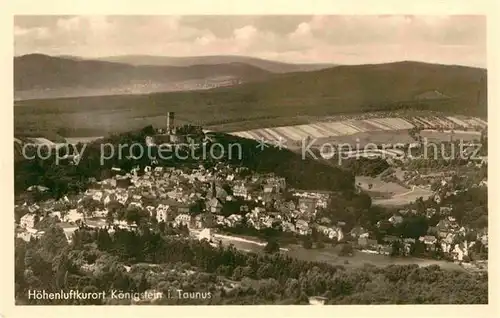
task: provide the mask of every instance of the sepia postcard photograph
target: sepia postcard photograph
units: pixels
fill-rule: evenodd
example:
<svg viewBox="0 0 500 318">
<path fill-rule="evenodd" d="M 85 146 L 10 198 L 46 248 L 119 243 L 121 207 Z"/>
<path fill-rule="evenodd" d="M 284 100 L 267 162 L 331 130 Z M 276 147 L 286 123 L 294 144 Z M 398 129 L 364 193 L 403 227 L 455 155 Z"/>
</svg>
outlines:
<svg viewBox="0 0 500 318">
<path fill-rule="evenodd" d="M 488 172 L 488 100 L 487 16 L 478 14 L 286 14 L 203 15 L 163 13 L 159 15 L 86 14 L 76 15 L 13 15 L 13 183 L 13 231 L 14 295 L 16 307 L 36 306 L 137 305 L 177 306 L 276 305 L 330 306 L 335 305 L 487 305 L 494 300 L 489 297 Z"/>
</svg>

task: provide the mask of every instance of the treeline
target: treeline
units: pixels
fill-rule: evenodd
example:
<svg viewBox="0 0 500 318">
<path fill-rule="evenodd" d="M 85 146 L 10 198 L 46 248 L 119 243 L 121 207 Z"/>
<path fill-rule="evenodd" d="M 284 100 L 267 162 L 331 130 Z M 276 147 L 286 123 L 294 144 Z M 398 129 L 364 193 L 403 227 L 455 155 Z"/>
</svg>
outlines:
<svg viewBox="0 0 500 318">
<path fill-rule="evenodd" d="M 448 197 L 443 200 L 443 204 L 450 205 L 453 207 L 452 216 L 456 218 L 457 222 L 462 225 L 477 229 L 481 229 L 488 226 L 488 191 L 487 187 L 475 187 Z"/>
<path fill-rule="evenodd" d="M 362 157 L 356 158 L 346 159 L 342 160 L 342 167 L 348 170 L 356 176 L 366 176 L 375 177 L 390 167 L 386 160 L 382 158 L 375 158 L 373 159 Z"/>
<path fill-rule="evenodd" d="M 231 154 L 225 157 L 228 163 L 243 165 L 253 171 L 265 173 L 273 173 L 286 178 L 288 184 L 292 187 L 307 190 L 349 191 L 354 190 L 354 175 L 337 167 L 333 167 L 324 163 L 324 162 L 307 157 L 303 158 L 298 154 L 286 149 L 279 149 L 271 145 L 267 145 L 264 149 L 260 148 L 257 141 L 224 134 L 216 134 L 215 137 L 219 143 L 226 145 L 225 149 L 231 149 Z M 234 147 L 229 146 L 233 144 L 238 144 L 242 146 L 241 156 L 238 155 L 239 150 Z"/>
<path fill-rule="evenodd" d="M 104 229 L 98 231 L 82 229 L 75 232 L 72 244 L 68 245 L 61 228 L 52 225 L 41 239 L 26 243 L 21 240 L 16 240 L 16 299 L 18 304 L 49 304 L 49 300 L 26 300 L 27 290 L 41 288 L 50 291 L 77 289 L 83 291 L 99 291 L 117 288 L 126 291 L 142 291 L 154 289 L 168 293 L 171 288 L 178 288 L 186 291 L 211 292 L 213 296 L 208 299 L 185 301 L 174 299 L 162 299 L 161 304 L 306 304 L 309 296 L 325 296 L 328 304 L 435 304 L 442 303 L 465 304 L 488 303 L 487 276 L 472 275 L 464 272 L 442 270 L 437 266 L 420 268 L 416 265 L 379 267 L 366 265 L 362 268 L 347 269 L 322 263 L 300 261 L 278 253 L 261 255 L 241 252 L 232 247 L 213 248 L 205 241 L 197 241 L 163 236 L 159 233 L 142 230 L 135 232 L 117 229 L 112 236 Z M 89 304 L 85 302 L 59 301 L 58 304 Z M 130 270 L 126 270 L 124 265 L 132 266 Z M 89 303 L 101 304 L 100 300 Z M 148 263 L 142 266 L 136 263 Z"/>
<path fill-rule="evenodd" d="M 455 113 L 457 109 L 460 109 L 461 113 L 468 115 L 478 116 L 485 116 L 487 113 L 486 103 L 478 105 L 471 101 L 468 102 L 461 99 L 453 98 L 445 99 L 447 98 L 437 98 L 430 100 L 397 101 L 389 101 L 377 103 L 366 104 L 362 104 L 356 112 L 393 111 L 405 110 L 430 111 L 435 111 Z"/>
</svg>

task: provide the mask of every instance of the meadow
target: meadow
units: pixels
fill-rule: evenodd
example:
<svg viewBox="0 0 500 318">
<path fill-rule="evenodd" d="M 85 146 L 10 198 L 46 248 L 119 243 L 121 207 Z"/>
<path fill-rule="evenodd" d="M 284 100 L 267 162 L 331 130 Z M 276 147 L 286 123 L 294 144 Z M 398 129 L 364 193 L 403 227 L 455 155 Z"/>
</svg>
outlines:
<svg viewBox="0 0 500 318">
<path fill-rule="evenodd" d="M 423 197 L 423 199 L 426 199 L 434 193 L 430 190 L 414 186 L 411 188 L 406 188 L 399 184 L 392 182 L 388 182 L 381 180 L 380 176 L 376 177 L 360 176 L 356 176 L 355 179 L 356 185 L 372 197 L 372 204 L 382 206 L 401 206 L 416 201 L 419 197 Z"/>
<path fill-rule="evenodd" d="M 384 206 L 400 206 L 408 204 L 411 202 L 414 202 L 421 197 L 426 200 L 434 193 L 430 190 L 421 188 L 414 186 L 411 190 L 395 195 L 389 198 L 374 199 L 372 202 L 373 205 Z"/>
<path fill-rule="evenodd" d="M 445 261 L 422 259 L 411 257 L 400 258 L 377 254 L 373 254 L 357 251 L 351 256 L 339 256 L 341 245 L 332 246 L 328 245 L 321 249 L 306 249 L 300 245 L 292 244 L 282 246 L 287 250 L 281 252 L 288 256 L 299 260 L 323 262 L 333 265 L 339 265 L 351 268 L 359 268 L 369 264 L 382 267 L 393 265 L 404 265 L 417 264 L 422 267 L 433 265 L 438 265 L 442 268 L 448 270 L 454 270 L 465 271 L 460 265 L 450 262 Z M 227 246 L 231 245 L 240 250 L 248 252 L 263 253 L 264 248 L 263 244 L 255 244 L 248 242 L 241 242 L 237 236 L 233 239 L 227 238 L 222 240 L 223 245 Z"/>
<path fill-rule="evenodd" d="M 460 116 L 413 116 L 411 117 L 386 117 L 337 121 L 319 121 L 314 123 L 266 128 L 232 132 L 231 134 L 248 139 L 263 140 L 272 142 L 282 140 L 285 144 L 297 146 L 303 141 L 309 139 L 316 140 L 318 144 L 327 142 L 334 143 L 347 143 L 353 145 L 359 144 L 361 147 L 369 142 L 383 144 L 409 143 L 413 141 L 408 134 L 409 130 L 416 127 L 424 129 L 422 137 L 428 137 L 434 140 L 448 140 L 455 134 L 457 139 L 471 140 L 480 138 L 480 131 L 464 131 L 463 129 L 481 129 L 487 127 L 487 122 L 479 118 Z M 438 131 L 437 128 L 441 129 L 445 128 L 451 131 Z M 462 129 L 456 132 L 452 129 Z"/>
</svg>

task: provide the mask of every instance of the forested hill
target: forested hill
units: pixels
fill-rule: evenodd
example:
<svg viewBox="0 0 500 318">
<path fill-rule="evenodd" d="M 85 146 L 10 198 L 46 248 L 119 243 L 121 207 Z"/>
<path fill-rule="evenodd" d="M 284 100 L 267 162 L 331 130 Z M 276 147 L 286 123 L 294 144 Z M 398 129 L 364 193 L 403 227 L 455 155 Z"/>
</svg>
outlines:
<svg viewBox="0 0 500 318">
<path fill-rule="evenodd" d="M 14 88 L 16 98 L 45 98 L 69 96 L 103 95 L 132 93 L 136 94 L 163 91 L 171 91 L 197 89 L 195 83 L 202 84 L 206 81 L 212 85 L 220 85 L 229 81 L 243 82 L 268 79 L 272 74 L 265 70 L 251 65 L 240 63 L 232 63 L 215 65 L 164 66 L 157 66 L 145 65 L 137 66 L 120 63 L 92 60 L 79 60 L 68 58 L 55 57 L 41 54 L 30 54 L 14 58 Z"/>
<path fill-rule="evenodd" d="M 296 111 L 321 114 L 347 112 L 360 112 L 376 110 L 388 110 L 404 108 L 416 108 L 485 115 L 487 107 L 487 70 L 463 66 L 431 64 L 406 61 L 393 63 L 366 65 L 345 65 L 312 72 L 289 74 L 268 80 L 264 83 L 251 83 L 230 89 L 215 90 L 205 98 L 214 104 L 218 104 L 223 95 L 236 96 L 252 105 L 266 104 L 274 110 L 281 107 L 289 112 Z M 434 92 L 438 97 L 422 99 L 429 92 Z"/>
<path fill-rule="evenodd" d="M 287 63 L 251 57 L 246 56 L 226 55 L 204 56 L 180 57 L 157 56 L 139 55 L 125 55 L 121 56 L 100 57 L 98 60 L 103 61 L 122 63 L 139 66 L 145 65 L 156 66 L 178 66 L 183 67 L 197 65 L 212 65 L 236 63 L 241 63 L 253 66 L 274 73 L 302 72 L 323 69 L 336 66 L 333 64 L 305 64 Z"/>
<path fill-rule="evenodd" d="M 353 192 L 354 188 L 354 176 L 340 168 L 328 166 L 316 160 L 308 159 L 303 160 L 300 155 L 285 149 L 281 150 L 270 145 L 261 150 L 256 141 L 220 133 L 211 135 L 212 140 L 222 146 L 214 147 L 213 158 L 210 154 L 210 144 L 206 145 L 208 154 L 205 160 L 199 152 L 193 160 L 190 150 L 179 151 L 181 157 L 188 156 L 188 159 L 175 159 L 175 155 L 171 160 L 159 160 L 158 165 L 181 167 L 193 167 L 202 164 L 212 167 L 215 163 L 224 162 L 239 166 L 247 167 L 252 171 L 264 173 L 275 173 L 286 178 L 290 186 L 303 189 L 310 189 Z M 20 160 L 15 162 L 15 185 L 16 193 L 22 193 L 28 186 L 37 184 L 48 187 L 52 196 L 60 197 L 66 193 L 74 193 L 84 190 L 90 177 L 101 179 L 107 176 L 112 167 L 118 167 L 128 171 L 137 165 L 144 167 L 151 164 L 151 159 L 147 154 L 136 160 L 124 155 L 118 158 L 118 154 L 101 164 L 101 144 L 109 143 L 114 145 L 127 144 L 139 143 L 146 149 L 145 137 L 152 132 L 152 127 L 148 127 L 143 130 L 124 134 L 116 135 L 87 144 L 83 156 L 78 165 L 62 164 L 57 165 L 54 160 Z M 223 148 L 222 153 L 216 151 Z M 154 151 L 150 152 L 155 155 Z"/>
<path fill-rule="evenodd" d="M 159 304 L 166 305 L 291 305 L 308 304 L 308 296 L 325 296 L 329 305 L 356 304 L 488 304 L 488 275 L 478 276 L 463 272 L 442 270 L 438 265 L 420 267 L 416 264 L 403 266 L 392 265 L 384 268 L 367 265 L 360 268 L 347 268 L 329 265 L 325 263 L 300 261 L 280 254 L 262 255 L 237 251 L 234 247 L 212 248 L 207 241 L 184 240 L 165 236 L 161 232 L 116 230 L 111 237 L 106 229 L 94 230 L 82 228 L 75 232 L 72 244 L 68 245 L 63 229 L 56 226 L 47 226 L 45 235 L 39 240 L 26 243 L 20 239 L 16 240 L 15 274 L 16 288 L 16 303 L 37 305 L 48 304 L 68 304 L 69 300 L 45 300 L 27 299 L 27 290 L 43 287 L 47 292 L 59 291 L 63 288 L 87 291 L 106 290 L 111 286 L 124 290 L 135 290 L 140 292 L 150 289 L 160 290 L 166 293 L 174 289 L 208 290 L 214 293 L 210 298 L 200 300 L 164 297 Z M 86 263 L 96 264 L 93 272 L 74 270 Z M 85 300 L 78 304 L 103 304 L 101 300 Z M 222 282 L 231 282 L 232 288 L 217 288 Z M 133 264 L 130 271 L 122 270 L 125 264 Z M 106 302 L 107 305 L 128 304 L 121 302 Z M 30 273 L 29 279 L 24 279 L 25 272 Z M 191 274 L 183 274 L 192 270 Z"/>
<path fill-rule="evenodd" d="M 24 129 L 28 126 L 35 126 L 37 113 L 56 113 L 65 115 L 72 124 L 87 127 L 88 123 L 83 124 L 78 121 L 83 116 L 88 116 L 108 114 L 115 116 L 123 115 L 118 122 L 124 122 L 123 126 L 133 125 L 137 122 L 136 118 L 154 118 L 165 113 L 166 108 L 182 116 L 187 122 L 205 126 L 219 123 L 255 121 L 270 117 L 277 126 L 281 124 L 280 118 L 299 116 L 324 116 L 340 114 L 407 109 L 428 110 L 487 117 L 487 73 L 486 69 L 412 62 L 399 62 L 386 64 L 341 66 L 317 71 L 280 74 L 274 74 L 270 79 L 223 88 L 200 91 L 160 93 L 130 96 L 125 95 L 17 101 L 15 107 L 16 128 Z M 109 122 L 105 121 L 108 127 L 92 127 L 96 129 L 109 128 Z M 60 122 L 54 122 L 53 126 L 65 126 Z"/>
</svg>

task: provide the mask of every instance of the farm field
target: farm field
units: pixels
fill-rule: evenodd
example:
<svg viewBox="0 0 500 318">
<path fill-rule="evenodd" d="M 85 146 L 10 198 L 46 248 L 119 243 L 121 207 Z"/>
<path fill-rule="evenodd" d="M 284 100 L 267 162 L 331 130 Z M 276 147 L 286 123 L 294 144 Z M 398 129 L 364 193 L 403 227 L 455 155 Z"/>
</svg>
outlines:
<svg viewBox="0 0 500 318">
<path fill-rule="evenodd" d="M 104 137 L 102 136 L 97 136 L 95 137 L 69 137 L 65 138 L 67 143 L 72 144 L 85 143 L 89 143 L 96 140 L 101 139 Z"/>
<path fill-rule="evenodd" d="M 347 267 L 362 267 L 368 264 L 377 266 L 404 265 L 417 264 L 421 267 L 433 265 L 439 265 L 441 268 L 449 270 L 464 270 L 460 265 L 453 263 L 444 261 L 420 259 L 411 257 L 403 258 L 391 257 L 386 255 L 372 254 L 356 251 L 353 256 L 339 256 L 340 245 L 333 247 L 328 245 L 322 249 L 306 249 L 299 245 L 292 244 L 283 246 L 286 250 L 281 252 L 293 258 L 309 261 L 324 262 L 334 265 L 339 265 Z M 235 236 L 233 240 L 230 237 L 222 239 L 222 245 L 231 245 L 240 250 L 248 252 L 263 253 L 264 245 L 242 242 Z"/>
<path fill-rule="evenodd" d="M 417 116 L 408 118 L 392 117 L 376 118 L 357 120 L 331 121 L 323 121 L 307 124 L 257 129 L 233 132 L 230 134 L 245 138 L 273 142 L 281 140 L 286 144 L 299 147 L 303 140 L 316 140 L 320 142 L 333 142 L 355 144 L 362 139 L 364 144 L 371 142 L 376 143 L 396 143 L 413 142 L 407 131 L 417 126 L 424 129 L 426 136 L 443 139 L 452 132 L 440 132 L 430 130 L 439 128 L 444 129 L 481 129 L 487 126 L 486 121 L 476 118 L 433 116 Z M 465 139 L 476 138 L 480 133 L 476 131 L 458 130 L 454 136 Z"/>
<path fill-rule="evenodd" d="M 323 249 L 304 249 L 302 246 L 286 246 L 290 249 L 286 254 L 292 257 L 303 260 L 325 262 L 334 265 L 341 265 L 347 267 L 362 267 L 368 264 L 377 266 L 404 265 L 417 264 L 421 267 L 433 265 L 437 265 L 446 270 L 465 270 L 460 265 L 450 262 L 434 260 L 427 260 L 410 257 L 404 258 L 396 258 L 384 255 L 367 253 L 356 251 L 353 256 L 338 256 L 338 250 L 340 250 L 340 245 L 333 247 L 327 247 Z"/>
<path fill-rule="evenodd" d="M 407 110 L 385 111 L 345 114 L 317 114 L 313 112 L 290 112 L 286 115 L 264 105 L 257 107 L 251 117 L 244 117 L 241 108 L 231 105 L 220 109 L 216 106 L 197 111 L 187 109 L 178 104 L 166 105 L 147 104 L 142 107 L 139 102 L 143 102 L 140 96 L 109 96 L 80 99 L 59 99 L 50 104 L 48 100 L 38 101 L 29 101 L 28 105 L 14 107 L 15 136 L 45 137 L 50 140 L 55 141 L 47 136 L 57 135 L 70 138 L 70 142 L 87 137 L 103 136 L 114 133 L 119 133 L 142 128 L 146 126 L 162 127 L 166 125 L 166 111 L 174 111 L 176 115 L 176 125 L 190 124 L 201 125 L 210 131 L 227 132 L 241 137 L 258 140 L 262 138 L 271 142 L 282 139 L 288 147 L 300 147 L 302 141 L 306 138 L 316 139 L 318 143 L 350 144 L 363 146 L 368 143 L 384 144 L 409 143 L 413 141 L 407 131 L 416 126 L 425 130 L 441 130 L 454 129 L 457 137 L 471 138 L 475 133 L 459 134 L 459 130 L 481 129 L 487 126 L 487 122 L 479 118 L 460 116 L 448 116 L 441 113 L 430 111 Z M 424 132 L 429 138 L 440 139 L 448 139 L 447 134 L 437 132 Z M 98 107 L 102 100 L 109 102 L 105 107 Z"/>
<path fill-rule="evenodd" d="M 383 181 L 378 177 L 356 176 L 355 179 L 356 185 L 360 186 L 361 189 L 371 191 L 380 192 L 384 192 L 393 195 L 397 195 L 404 194 L 410 190 L 396 183 Z M 370 183 L 372 186 L 370 189 Z"/>
<path fill-rule="evenodd" d="M 352 145 L 350 146 L 355 147 L 359 146 L 361 149 L 369 144 L 374 144 L 379 145 L 384 144 L 388 145 L 407 144 L 416 141 L 409 135 L 408 130 L 394 130 L 392 131 L 379 131 L 363 132 L 357 133 L 350 135 L 329 137 L 319 138 L 315 141 L 315 144 L 322 145 L 320 144 L 328 143 L 340 145 L 345 144 Z"/>
<path fill-rule="evenodd" d="M 327 246 L 323 249 L 306 249 L 299 245 L 291 244 L 282 246 L 285 250 L 281 250 L 284 254 L 297 259 L 309 261 L 314 261 L 325 262 L 334 265 L 341 265 L 347 267 L 362 267 L 368 264 L 379 266 L 417 264 L 422 267 L 433 265 L 438 265 L 444 269 L 451 270 L 465 270 L 457 264 L 451 262 L 421 259 L 409 257 L 405 258 L 396 258 L 384 255 L 376 254 L 372 254 L 356 251 L 353 256 L 339 256 L 340 245 L 334 246 Z M 266 243 L 254 242 L 256 243 L 247 242 L 243 242 L 236 236 L 225 236 L 222 240 L 223 245 L 227 246 L 231 245 L 240 250 L 248 252 L 262 253 Z"/>
<path fill-rule="evenodd" d="M 372 131 L 395 130 L 410 129 L 414 127 L 410 122 L 400 118 L 373 118 L 375 119 L 338 121 L 330 122 L 320 122 L 309 124 L 290 126 L 286 126 L 270 128 L 265 128 L 247 131 L 234 132 L 233 134 L 244 138 L 255 139 L 276 140 L 283 139 L 289 141 L 299 141 L 308 138 L 319 138 L 343 136 Z"/>
<path fill-rule="evenodd" d="M 454 130 L 453 132 L 449 131 L 440 131 L 428 129 L 420 131 L 420 135 L 424 138 L 429 142 L 444 142 L 452 140 L 457 140 L 470 141 L 479 140 L 481 136 L 481 133 L 476 131 L 466 131 Z"/>
<path fill-rule="evenodd" d="M 378 177 L 356 176 L 355 179 L 356 184 L 372 198 L 372 202 L 374 205 L 389 206 L 395 206 L 404 205 L 416 201 L 419 197 L 423 197 L 425 199 L 432 195 L 432 191 L 430 190 L 414 186 L 410 189 L 404 187 L 396 183 L 383 181 Z"/>
</svg>

